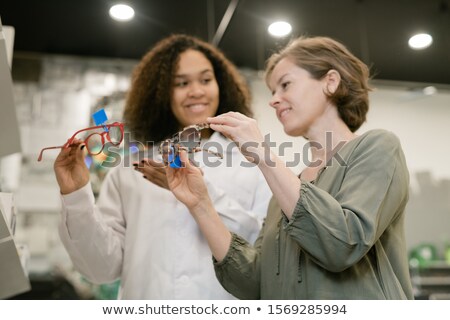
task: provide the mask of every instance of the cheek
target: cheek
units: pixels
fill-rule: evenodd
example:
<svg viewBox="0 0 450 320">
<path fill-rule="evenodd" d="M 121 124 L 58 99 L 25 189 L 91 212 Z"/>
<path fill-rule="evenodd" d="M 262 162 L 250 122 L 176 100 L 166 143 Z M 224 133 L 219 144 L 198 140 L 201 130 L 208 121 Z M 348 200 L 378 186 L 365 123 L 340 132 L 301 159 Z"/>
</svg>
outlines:
<svg viewBox="0 0 450 320">
<path fill-rule="evenodd" d="M 183 99 L 183 92 L 180 90 L 174 90 L 173 95 L 172 93 L 171 105 L 172 109 L 174 109 L 179 108 Z"/>
<path fill-rule="evenodd" d="M 209 91 L 209 95 L 211 100 L 212 103 L 213 101 L 213 107 L 215 108 L 215 112 L 217 111 L 219 104 L 220 97 L 220 93 L 218 85 L 217 84 L 213 86 L 212 86 Z"/>
<path fill-rule="evenodd" d="M 220 99 L 219 98 L 219 88 L 217 83 L 215 83 L 215 84 L 211 86 L 210 91 L 210 93 L 211 97 L 215 99 L 216 100 Z"/>
</svg>

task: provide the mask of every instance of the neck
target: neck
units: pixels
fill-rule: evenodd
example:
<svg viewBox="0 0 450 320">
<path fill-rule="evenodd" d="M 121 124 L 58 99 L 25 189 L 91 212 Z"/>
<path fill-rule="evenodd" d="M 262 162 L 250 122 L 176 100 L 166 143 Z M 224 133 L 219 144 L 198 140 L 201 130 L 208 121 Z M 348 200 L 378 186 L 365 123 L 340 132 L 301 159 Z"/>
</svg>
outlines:
<svg viewBox="0 0 450 320">
<path fill-rule="evenodd" d="M 327 112 L 312 125 L 305 136 L 311 143 L 311 154 L 313 162 L 318 161 L 324 166 L 343 145 L 356 137 L 356 136 L 341 119 L 338 114 L 336 108 L 330 108 L 329 112 Z"/>
</svg>

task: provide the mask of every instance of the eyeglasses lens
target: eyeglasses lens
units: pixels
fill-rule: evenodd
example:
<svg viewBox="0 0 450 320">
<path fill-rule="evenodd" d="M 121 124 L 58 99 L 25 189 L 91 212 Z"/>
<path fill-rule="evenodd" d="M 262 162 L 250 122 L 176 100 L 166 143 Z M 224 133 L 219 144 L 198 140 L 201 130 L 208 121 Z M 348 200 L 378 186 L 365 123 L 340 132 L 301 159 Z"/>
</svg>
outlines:
<svg viewBox="0 0 450 320">
<path fill-rule="evenodd" d="M 179 140 L 180 145 L 189 149 L 190 150 L 195 148 L 199 146 L 200 145 L 201 135 L 199 131 L 195 128 L 190 128 L 183 130 L 180 134 Z"/>
<path fill-rule="evenodd" d="M 173 162 L 174 160 L 174 148 L 173 144 L 169 141 L 166 141 L 162 143 L 160 147 L 160 151 L 162 155 L 163 162 L 167 164 Z"/>
<path fill-rule="evenodd" d="M 108 135 L 109 140 L 113 145 L 117 145 L 121 143 L 122 137 L 122 132 L 119 126 L 113 126 L 109 128 Z"/>
<path fill-rule="evenodd" d="M 92 134 L 87 138 L 85 142 L 89 151 L 90 154 L 95 155 L 99 155 L 103 148 L 103 140 L 101 135 L 97 133 L 93 133 L 95 134 Z"/>
</svg>

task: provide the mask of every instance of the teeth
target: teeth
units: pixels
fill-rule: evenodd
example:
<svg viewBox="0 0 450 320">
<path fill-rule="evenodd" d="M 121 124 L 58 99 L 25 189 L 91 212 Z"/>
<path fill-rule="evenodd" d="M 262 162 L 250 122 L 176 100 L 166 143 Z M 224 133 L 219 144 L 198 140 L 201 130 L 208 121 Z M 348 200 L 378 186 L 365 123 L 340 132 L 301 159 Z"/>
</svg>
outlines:
<svg viewBox="0 0 450 320">
<path fill-rule="evenodd" d="M 195 112 L 199 112 L 205 110 L 206 106 L 205 104 L 191 104 L 193 105 L 188 105 L 187 108 L 188 108 L 192 111 Z"/>
<path fill-rule="evenodd" d="M 205 106 L 204 104 L 192 104 L 194 105 L 190 105 L 187 107 L 192 108 L 201 108 Z"/>
<path fill-rule="evenodd" d="M 283 110 L 280 114 L 280 118 L 284 116 L 284 115 L 290 111 L 290 109 L 287 109 Z"/>
</svg>

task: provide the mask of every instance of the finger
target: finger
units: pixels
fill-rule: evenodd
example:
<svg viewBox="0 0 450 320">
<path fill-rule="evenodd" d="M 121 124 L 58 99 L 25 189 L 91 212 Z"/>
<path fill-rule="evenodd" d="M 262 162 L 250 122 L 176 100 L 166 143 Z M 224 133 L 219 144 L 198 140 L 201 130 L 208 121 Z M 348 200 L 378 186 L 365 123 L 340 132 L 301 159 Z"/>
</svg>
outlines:
<svg viewBox="0 0 450 320">
<path fill-rule="evenodd" d="M 153 159 L 144 159 L 145 163 L 151 166 L 159 168 L 164 168 L 164 166 L 165 166 L 163 162 L 159 162 Z"/>
<path fill-rule="evenodd" d="M 165 170 L 168 183 L 169 188 L 171 188 L 173 186 L 173 182 L 175 179 L 175 175 L 176 171 L 174 170 L 180 170 L 178 169 L 172 168 L 169 166 L 165 166 Z"/>
<path fill-rule="evenodd" d="M 187 168 L 185 169 L 191 170 L 193 166 L 190 161 L 189 158 L 188 153 L 184 148 L 180 148 L 179 156 L 180 158 L 182 168 Z"/>
<path fill-rule="evenodd" d="M 215 131 L 221 133 L 227 137 L 230 138 L 233 131 L 233 127 L 228 126 L 219 124 L 210 124 L 210 128 Z"/>
<path fill-rule="evenodd" d="M 241 113 L 237 112 L 230 111 L 232 112 L 228 112 L 223 115 L 226 115 L 232 118 L 240 120 L 245 120 L 250 118 Z"/>
<path fill-rule="evenodd" d="M 156 168 L 152 166 L 146 165 L 145 164 L 141 166 L 135 166 L 135 170 L 147 176 L 147 177 L 151 177 L 155 176 L 157 177 L 161 177 L 165 176 L 165 173 L 164 168 L 160 167 Z"/>
<path fill-rule="evenodd" d="M 155 168 L 150 167 L 144 168 L 136 168 L 138 167 L 134 168 L 143 175 L 143 178 L 158 186 L 163 188 L 167 188 L 167 179 L 165 170 L 161 168 L 162 169 L 158 168 L 156 171 Z"/>
<path fill-rule="evenodd" d="M 85 144 L 81 144 L 75 151 L 77 160 L 78 161 L 84 162 L 85 152 L 87 152 L 86 146 Z"/>
<path fill-rule="evenodd" d="M 144 174 L 151 178 L 156 179 L 162 181 L 164 181 L 166 177 L 165 172 L 166 171 L 162 168 L 154 169 L 156 168 L 144 168 Z"/>
<path fill-rule="evenodd" d="M 75 143 L 77 144 L 72 144 L 66 147 L 63 147 L 60 152 L 56 160 L 60 163 L 63 163 L 75 161 L 77 158 L 77 151 L 80 147 L 80 143 Z"/>
<path fill-rule="evenodd" d="M 164 163 L 155 161 L 155 160 L 146 158 L 142 160 L 138 162 L 138 161 L 133 162 L 132 164 L 135 168 L 152 167 L 164 168 Z"/>
<path fill-rule="evenodd" d="M 239 119 L 237 119 L 227 114 L 223 114 L 216 117 L 207 119 L 207 122 L 211 124 L 218 124 L 222 125 L 235 126 L 239 124 Z"/>
<path fill-rule="evenodd" d="M 76 139 L 72 141 L 72 143 L 67 146 L 66 149 L 72 150 L 74 151 L 82 145 L 84 145 L 83 141 Z"/>
<path fill-rule="evenodd" d="M 159 178 L 154 176 L 150 176 L 144 175 L 143 177 L 147 180 L 156 185 L 163 188 L 167 188 L 167 180 L 165 175 L 164 178 L 165 179 L 159 179 Z"/>
</svg>

